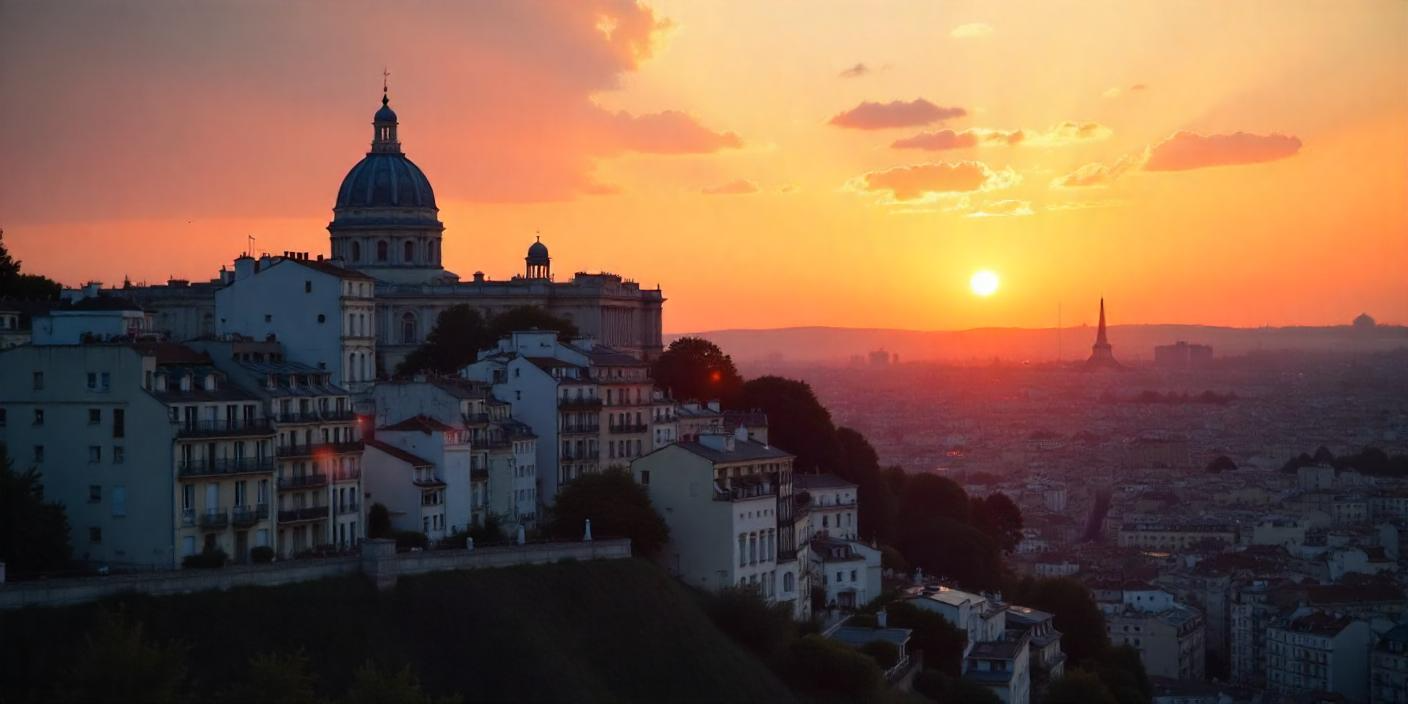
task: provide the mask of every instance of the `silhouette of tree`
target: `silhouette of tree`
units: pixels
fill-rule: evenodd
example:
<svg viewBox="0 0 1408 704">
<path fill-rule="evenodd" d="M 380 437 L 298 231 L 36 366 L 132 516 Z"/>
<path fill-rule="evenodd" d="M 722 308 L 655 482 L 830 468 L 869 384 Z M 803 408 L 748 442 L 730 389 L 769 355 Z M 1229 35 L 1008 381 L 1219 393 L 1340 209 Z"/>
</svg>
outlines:
<svg viewBox="0 0 1408 704">
<path fill-rule="evenodd" d="M 65 509 L 61 504 L 44 500 L 41 474 L 34 468 L 21 472 L 15 471 L 4 444 L 0 444 L 0 561 L 4 562 L 13 576 L 62 569 L 71 557 L 70 530 Z"/>
<path fill-rule="evenodd" d="M 384 538 L 389 537 L 392 531 L 389 511 L 385 505 L 378 502 L 370 507 L 368 515 L 367 538 Z"/>
<path fill-rule="evenodd" d="M 435 698 L 427 695 L 421 687 L 419 680 L 409 664 L 394 672 L 383 670 L 371 662 L 367 662 L 355 673 L 352 685 L 346 693 L 345 700 L 348 704 L 447 704 L 463 701 L 459 696 Z"/>
<path fill-rule="evenodd" d="M 1109 642 L 1103 615 L 1098 608 L 1090 591 L 1081 583 L 1069 578 L 1054 578 L 1034 579 L 1029 577 L 1018 582 L 1015 588 L 1007 589 L 1011 602 L 1038 609 L 1053 614 L 1054 627 L 1062 633 L 1062 648 L 1068 659 L 1069 667 L 1078 667 L 1108 648 Z"/>
<path fill-rule="evenodd" d="M 9 298 L 27 300 L 57 301 L 60 297 L 62 290 L 61 284 L 41 275 L 27 274 L 22 272 L 20 261 L 13 259 L 4 243 L 4 231 L 0 228 L 0 299 Z"/>
<path fill-rule="evenodd" d="M 248 702 L 266 702 L 272 704 L 317 704 L 322 701 L 317 696 L 315 690 L 316 676 L 310 672 L 309 660 L 303 651 L 290 654 L 271 653 L 256 655 L 250 659 L 248 672 L 244 680 L 229 688 L 216 698 L 218 702 L 233 704 Z"/>
<path fill-rule="evenodd" d="M 1019 507 L 1005 494 L 998 492 L 983 498 L 972 498 L 971 507 L 974 525 L 994 540 L 1003 552 L 1011 554 L 1022 539 L 1023 518 Z"/>
<path fill-rule="evenodd" d="M 482 315 L 478 310 L 466 304 L 457 304 L 441 312 L 434 327 L 423 343 L 405 358 L 396 369 L 396 376 L 405 376 L 426 372 L 453 374 L 475 360 L 479 351 L 492 343 Z"/>
<path fill-rule="evenodd" d="M 716 399 L 731 407 L 735 403 L 742 388 L 743 382 L 731 358 L 712 342 L 701 338 L 685 337 L 673 341 L 656 361 L 652 372 L 656 385 L 669 390 L 673 398 L 683 401 L 694 401 L 705 402 Z"/>
<path fill-rule="evenodd" d="M 122 613 L 105 611 L 99 615 L 92 633 L 86 636 L 69 677 L 59 684 L 55 698 L 59 701 L 87 702 L 101 701 L 166 703 L 181 701 L 181 689 L 186 675 L 185 646 L 173 644 L 159 645 L 144 640 L 142 623 L 131 621 Z"/>
<path fill-rule="evenodd" d="M 489 340 L 482 349 L 494 346 L 501 339 L 509 336 L 514 332 L 537 330 L 544 331 L 555 331 L 560 342 L 570 342 L 580 336 L 577 326 L 569 320 L 555 315 L 540 307 L 527 305 L 515 307 L 502 312 L 490 318 L 488 322 Z"/>
<path fill-rule="evenodd" d="M 836 430 L 829 413 L 820 403 L 809 386 L 805 382 L 774 376 L 765 376 L 747 381 L 742 388 L 740 407 L 765 411 L 768 418 L 770 442 L 796 455 L 795 468 L 798 472 L 836 471 L 841 452 L 836 437 Z"/>
<path fill-rule="evenodd" d="M 627 471 L 617 469 L 578 477 L 560 491 L 551 512 L 551 533 L 560 539 L 577 540 L 583 538 L 586 519 L 591 519 L 594 537 L 614 536 L 630 538 L 635 554 L 650 557 L 657 555 L 669 538 L 668 526 L 653 507 L 645 488 L 635 482 Z"/>
<path fill-rule="evenodd" d="M 1121 704 L 1101 679 L 1092 673 L 1081 670 L 1068 670 L 1064 676 L 1053 681 L 1048 685 L 1043 701 L 1049 704 Z"/>
</svg>

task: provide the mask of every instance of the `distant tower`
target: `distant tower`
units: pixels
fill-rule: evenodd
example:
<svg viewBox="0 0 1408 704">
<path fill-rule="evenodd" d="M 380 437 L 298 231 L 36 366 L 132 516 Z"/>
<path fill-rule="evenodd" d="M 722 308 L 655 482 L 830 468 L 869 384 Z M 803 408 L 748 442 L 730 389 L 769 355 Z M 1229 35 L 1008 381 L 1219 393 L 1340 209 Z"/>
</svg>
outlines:
<svg viewBox="0 0 1408 704">
<path fill-rule="evenodd" d="M 540 236 L 530 247 L 525 258 L 526 266 L 526 279 L 550 280 L 550 258 L 548 248 L 542 243 Z"/>
<path fill-rule="evenodd" d="M 1107 339 L 1106 322 L 1104 303 L 1102 296 L 1100 303 L 1099 323 L 1096 341 L 1092 346 L 1092 353 L 1086 363 L 1086 369 L 1119 369 L 1123 366 L 1113 357 L 1112 348 Z"/>
</svg>

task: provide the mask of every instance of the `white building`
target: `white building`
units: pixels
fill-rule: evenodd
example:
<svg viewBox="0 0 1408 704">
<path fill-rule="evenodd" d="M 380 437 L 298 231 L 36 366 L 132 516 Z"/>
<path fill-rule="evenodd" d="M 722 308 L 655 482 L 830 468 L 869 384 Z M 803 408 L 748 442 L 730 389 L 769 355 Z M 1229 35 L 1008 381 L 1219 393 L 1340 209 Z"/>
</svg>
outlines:
<svg viewBox="0 0 1408 704">
<path fill-rule="evenodd" d="M 32 343 L 38 345 L 73 345 L 88 341 L 106 341 L 135 340 L 150 331 L 150 317 L 138 306 L 129 300 L 113 297 L 97 297 L 95 285 L 83 291 L 92 291 L 93 297 L 83 298 L 69 305 L 52 307 L 45 313 L 33 316 L 31 320 Z"/>
<path fill-rule="evenodd" d="M 367 504 L 381 503 L 386 506 L 391 516 L 393 529 L 423 532 L 432 540 L 439 540 L 457 532 L 467 532 L 473 523 L 472 506 L 480 502 L 487 489 L 487 475 L 475 476 L 471 474 L 469 432 L 422 415 L 418 415 L 377 429 L 375 439 L 368 442 L 363 461 Z"/>
<path fill-rule="evenodd" d="M 238 335 L 253 340 L 282 342 L 287 360 L 330 372 L 333 384 L 355 391 L 365 391 L 376 377 L 374 280 L 369 276 L 302 253 L 287 252 L 279 257 L 265 255 L 258 259 L 245 255 L 235 260 L 233 274 L 226 276 L 228 283 L 215 292 L 216 333 L 223 337 Z"/>
<path fill-rule="evenodd" d="M 669 445 L 634 461 L 630 468 L 637 482 L 646 488 L 653 503 L 670 528 L 670 540 L 661 557 L 667 569 L 691 585 L 711 590 L 737 586 L 754 588 L 768 601 L 792 604 L 794 614 L 803 619 L 809 611 L 809 597 L 804 570 L 799 569 L 798 557 L 787 536 L 791 528 L 779 522 L 779 502 L 790 501 L 793 456 L 781 450 L 730 435 L 702 435 L 698 441 Z"/>
<path fill-rule="evenodd" d="M 825 602 L 828 608 L 853 609 L 863 607 L 882 593 L 882 575 L 881 554 L 879 550 L 859 542 L 834 539 L 819 535 L 813 538 L 807 543 L 810 549 L 807 564 L 810 571 L 813 585 L 820 584 L 825 590 Z"/>
<path fill-rule="evenodd" d="M 799 474 L 794 476 L 795 490 L 800 494 L 806 492 L 808 499 L 806 505 L 810 516 L 808 525 L 811 533 L 807 538 L 814 536 L 828 537 L 851 542 L 858 538 L 858 486 L 832 474 Z"/>
<path fill-rule="evenodd" d="M 964 660 L 964 679 L 983 686 L 995 693 L 1004 704 L 1028 704 L 1031 695 L 1030 644 L 1031 636 L 1027 633 L 1021 633 L 1011 638 L 977 643 L 969 648 Z"/>
<path fill-rule="evenodd" d="M 911 594 L 905 601 L 919 608 L 939 613 L 951 624 L 965 632 L 967 639 L 964 656 L 976 643 L 999 640 L 1005 636 L 1007 611 L 1005 605 L 989 597 L 947 587 L 927 587 L 915 594 Z"/>
<path fill-rule="evenodd" d="M 1373 637 L 1369 624 L 1346 616 L 1306 609 L 1302 609 L 1266 629 L 1266 686 L 1270 691 L 1289 694 L 1327 692 L 1341 695 L 1350 701 L 1363 702 L 1369 699 L 1369 666 Z"/>
</svg>

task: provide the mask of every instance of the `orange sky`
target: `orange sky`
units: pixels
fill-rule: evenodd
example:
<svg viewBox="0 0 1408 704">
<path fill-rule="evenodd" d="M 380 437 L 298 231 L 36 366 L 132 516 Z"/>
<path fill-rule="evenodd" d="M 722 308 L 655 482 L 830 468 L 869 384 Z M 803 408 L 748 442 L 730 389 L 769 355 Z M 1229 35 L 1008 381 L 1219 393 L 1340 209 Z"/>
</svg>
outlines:
<svg viewBox="0 0 1408 704">
<path fill-rule="evenodd" d="M 385 64 L 406 152 L 431 177 L 446 227 L 446 268 L 503 278 L 518 272 L 534 231 L 541 231 L 559 273 L 604 268 L 666 290 L 666 331 L 809 325 L 941 329 L 1054 325 L 1058 301 L 1068 323 L 1093 322 L 1097 296 L 1109 298 L 1113 323 L 1341 324 L 1363 310 L 1388 323 L 1408 320 L 1408 3 L 1022 2 L 996 4 L 594 0 L 509 3 L 170 3 L 0 4 L 0 90 L 7 115 L 0 133 L 0 227 L 25 267 L 74 283 L 209 277 L 255 234 L 260 249 L 326 252 L 330 210 L 340 178 L 365 152 Z M 1001 275 L 998 294 L 981 300 L 968 293 L 969 276 L 982 267 Z"/>
</svg>

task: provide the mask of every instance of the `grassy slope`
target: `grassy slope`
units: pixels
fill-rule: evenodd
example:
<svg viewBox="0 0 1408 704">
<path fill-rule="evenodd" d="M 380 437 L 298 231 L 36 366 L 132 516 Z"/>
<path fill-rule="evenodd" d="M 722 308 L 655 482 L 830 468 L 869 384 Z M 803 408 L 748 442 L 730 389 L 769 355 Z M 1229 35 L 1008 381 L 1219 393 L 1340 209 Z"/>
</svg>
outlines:
<svg viewBox="0 0 1408 704">
<path fill-rule="evenodd" d="M 199 697 L 241 677 L 251 654 L 304 649 L 318 674 L 321 693 L 340 696 L 353 671 L 369 657 L 387 665 L 413 664 L 428 693 L 461 693 L 466 700 L 679 701 L 787 701 L 793 697 L 779 680 L 708 621 L 693 596 L 653 565 L 632 559 L 440 574 L 402 579 L 395 591 L 381 596 L 362 578 L 337 579 L 270 589 L 253 588 L 166 598 L 131 596 L 97 605 L 0 613 L 0 701 L 21 701 L 64 675 L 98 609 L 119 607 L 146 625 L 147 639 L 178 640 L 189 646 L 190 690 Z"/>
</svg>

